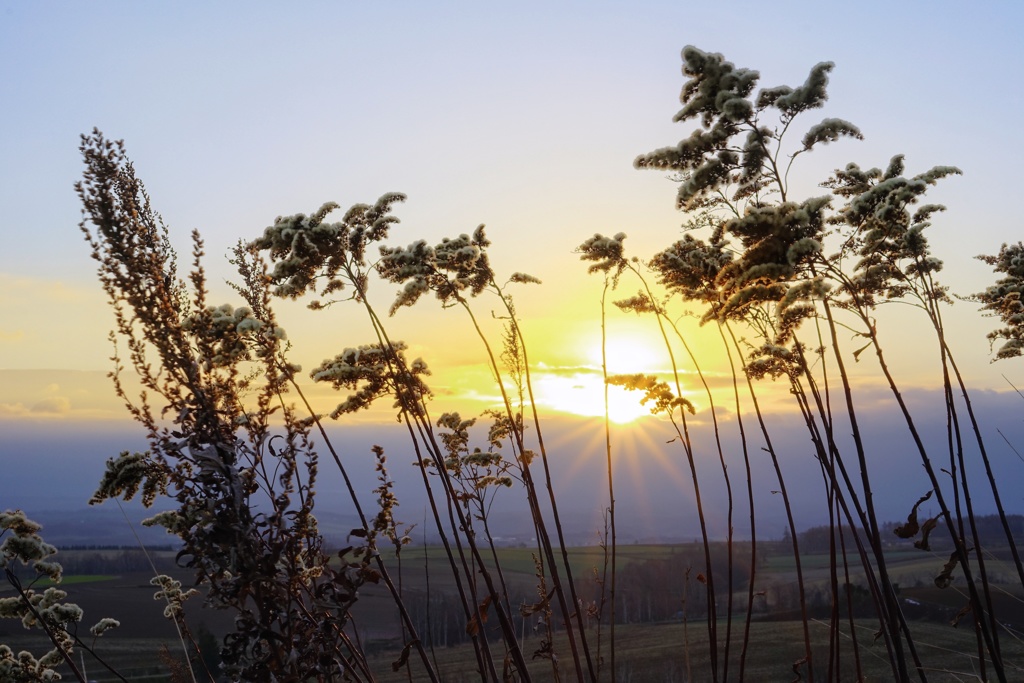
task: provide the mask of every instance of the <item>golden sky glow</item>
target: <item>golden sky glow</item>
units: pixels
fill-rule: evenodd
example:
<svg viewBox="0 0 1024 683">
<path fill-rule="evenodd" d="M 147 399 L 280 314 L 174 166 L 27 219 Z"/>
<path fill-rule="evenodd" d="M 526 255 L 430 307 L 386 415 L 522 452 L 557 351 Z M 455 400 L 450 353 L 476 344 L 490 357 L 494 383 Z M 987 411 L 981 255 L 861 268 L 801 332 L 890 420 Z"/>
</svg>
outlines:
<svg viewBox="0 0 1024 683">
<path fill-rule="evenodd" d="M 581 355 L 580 360 L 587 366 L 578 371 L 571 371 L 564 374 L 553 372 L 545 365 L 539 366 L 535 390 L 538 404 L 555 411 L 588 417 L 604 417 L 606 413 L 604 383 L 601 371 L 602 355 L 600 335 L 597 339 L 580 347 Z M 657 374 L 667 366 L 665 351 L 660 339 L 650 330 L 647 335 L 635 329 L 626 333 L 612 335 L 606 341 L 606 352 L 609 374 Z M 627 423 L 651 413 L 650 406 L 641 404 L 642 394 L 625 390 L 618 386 L 608 386 L 608 417 L 615 423 Z"/>
<path fill-rule="evenodd" d="M 604 389 L 601 376 L 593 374 L 576 374 L 568 376 L 549 375 L 540 377 L 536 384 L 537 400 L 539 405 L 561 412 L 590 417 L 601 417 L 605 416 Z M 610 420 L 619 423 L 627 423 L 650 413 L 648 408 L 640 404 L 640 395 L 614 386 L 608 390 L 608 409 Z"/>
<path fill-rule="evenodd" d="M 905 151 L 909 169 L 956 163 L 966 174 L 937 189 L 933 199 L 950 207 L 934 228 L 934 250 L 948 263 L 943 275 L 958 295 L 979 290 L 991 274 L 971 257 L 1019 238 L 1019 218 L 993 197 L 1016 196 L 1015 154 L 989 153 L 1021 144 L 1000 126 L 978 128 L 973 107 L 949 107 L 935 95 L 956 87 L 958 101 L 988 101 L 994 91 L 1006 113 L 1024 106 L 1021 86 L 1002 77 L 1024 65 L 1010 5 L 964 8 L 952 2 L 925 18 L 913 7 L 885 5 L 890 20 L 880 23 L 869 6 L 855 14 L 801 2 L 748 23 L 723 21 L 720 8 L 675 2 L 643 2 L 603 8 L 520 4 L 498 10 L 432 3 L 383 9 L 355 4 L 262 10 L 240 23 L 236 7 L 190 5 L 185 10 L 149 4 L 64 5 L 57 14 L 31 3 L 8 3 L 0 29 L 0 94 L 6 103 L 0 122 L 11 134 L 0 176 L 1 226 L 8 239 L 0 258 L 0 368 L 26 372 L 0 390 L 0 416 L 92 419 L 119 414 L 105 379 L 111 348 L 105 337 L 111 322 L 78 230 L 79 206 L 71 187 L 81 171 L 77 136 L 98 126 L 113 138 L 123 138 L 181 255 L 189 253 L 188 231 L 199 227 L 206 239 L 214 303 L 234 299 L 221 280 L 232 277 L 221 256 L 240 238 L 252 238 L 281 213 L 311 212 L 330 199 L 346 207 L 395 190 L 409 194 L 391 242 L 434 241 L 487 224 L 496 271 L 527 271 L 545 282 L 515 292 L 531 348 L 538 402 L 545 410 L 601 416 L 599 278 L 587 275 L 573 249 L 593 233 L 627 232 L 629 254 L 646 258 L 678 237 L 682 217 L 673 206 L 675 186 L 668 178 L 631 168 L 635 155 L 675 143 L 690 131 L 670 120 L 678 107 L 680 47 L 690 42 L 763 72 L 763 85 L 798 82 L 818 60 L 836 61 L 827 113 L 859 124 L 867 140 L 834 144 L 801 160 L 792 177 L 802 196 L 815 195 L 823 174 L 852 160 L 869 167 Z M 491 405 L 496 394 L 466 320 L 423 301 L 423 310 L 403 311 L 393 319 L 396 334 L 433 367 L 438 403 L 470 411 Z M 294 358 L 308 369 L 342 349 L 370 341 L 365 324 L 349 313 L 314 314 L 285 301 L 277 310 L 295 345 Z M 666 380 L 669 364 L 653 322 L 609 309 L 609 372 L 657 372 Z M 947 316 L 953 340 L 979 386 L 1002 389 L 1004 367 L 988 365 L 986 326 L 970 304 L 959 303 Z M 934 382 L 934 354 L 910 347 L 909 316 L 900 311 L 883 328 L 903 354 L 899 367 L 912 383 Z M 720 404 L 730 405 L 724 358 L 712 333 L 685 322 Z M 345 40 L 313 40 L 287 55 L 267 48 L 285 35 L 306 35 L 312 26 L 344 32 Z M 634 396 L 613 388 L 611 416 L 622 423 L 647 413 Z M 803 14 L 852 28 L 841 33 L 796 30 L 791 17 Z M 914 80 L 876 78 L 900 62 L 917 64 Z M 387 21 L 387 50 L 369 33 L 347 29 Z M 64 383 L 46 373 L 66 369 L 93 373 Z M 704 392 L 689 374 L 684 390 L 700 408 Z M 334 399 L 320 387 L 311 390 L 326 407 Z M 629 296 L 637 284 L 624 281 L 619 294 Z M 379 296 L 385 308 L 392 289 L 382 285 Z M 680 369 L 694 371 L 678 347 Z M 949 54 L 975 54 L 977 59 L 949 60 Z M 481 301 L 479 312 L 486 319 L 493 304 Z M 899 27 L 913 23 L 922 29 L 910 35 Z M 864 51 L 864 44 L 885 44 L 886 50 Z"/>
</svg>

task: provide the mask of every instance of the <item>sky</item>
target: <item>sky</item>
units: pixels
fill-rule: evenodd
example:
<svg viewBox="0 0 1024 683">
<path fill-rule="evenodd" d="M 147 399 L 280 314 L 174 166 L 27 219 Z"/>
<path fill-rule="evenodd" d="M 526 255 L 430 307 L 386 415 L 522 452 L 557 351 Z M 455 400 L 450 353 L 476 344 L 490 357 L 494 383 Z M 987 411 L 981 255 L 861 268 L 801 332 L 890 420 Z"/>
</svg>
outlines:
<svg viewBox="0 0 1024 683">
<path fill-rule="evenodd" d="M 0 170 L 0 363 L 0 429 L 19 436 L 18 447 L 0 444 L 0 457 L 10 463 L 53 454 L 52 435 L 80 429 L 133 432 L 109 386 L 111 318 L 79 230 L 80 208 L 72 186 L 82 171 L 78 136 L 95 128 L 122 140 L 181 254 L 189 253 L 188 232 L 197 227 L 205 238 L 216 298 L 228 299 L 226 253 L 236 241 L 258 236 L 279 214 L 310 213 L 329 200 L 346 207 L 394 191 L 407 194 L 391 243 L 442 239 L 486 224 L 498 272 L 526 271 L 544 282 L 515 292 L 540 386 L 540 401 L 572 430 L 571 414 L 592 411 L 600 334 L 600 284 L 572 252 L 593 233 L 627 233 L 629 253 L 646 258 L 679 238 L 682 217 L 674 208 L 675 184 L 661 173 L 633 170 L 635 156 L 677 142 L 693 128 L 671 122 L 679 106 L 681 48 L 689 43 L 762 73 L 761 86 L 801 83 L 814 63 L 833 60 L 829 102 L 820 115 L 846 118 L 860 127 L 866 139 L 829 145 L 808 158 L 793 177 L 800 196 L 814 196 L 827 173 L 850 162 L 883 167 L 894 154 L 906 153 L 908 173 L 950 163 L 964 170 L 928 195 L 949 208 L 931 231 L 935 253 L 947 263 L 943 279 L 957 295 L 980 291 L 992 276 L 974 257 L 1022 237 L 1015 201 L 1024 131 L 1013 122 L 1024 106 L 1024 52 L 1016 35 L 1024 10 L 1017 3 L 877 2 L 823 6 L 819 3 L 569 2 L 468 3 L 244 2 L 0 2 L 0 118 L 4 155 Z M 434 370 L 440 405 L 474 413 L 494 403 L 480 350 L 465 343 L 469 323 L 429 301 L 395 316 L 393 327 Z M 342 313 L 314 314 L 297 304 L 277 307 L 297 360 L 307 369 L 344 348 L 369 341 L 369 328 Z M 988 395 L 1008 395 L 1007 378 L 1024 386 L 1018 362 L 992 363 L 984 333 L 993 326 L 971 303 L 958 302 L 948 314 L 952 342 L 974 387 Z M 613 373 L 663 370 L 651 322 L 616 314 L 608 318 Z M 935 388 L 936 373 L 904 311 L 883 316 L 905 386 L 924 392 Z M 993 400 L 1006 413 L 1004 430 L 1019 428 L 1019 406 Z M 0 503 L 27 493 L 0 477 Z M 83 437 L 81 460 L 100 463 L 104 456 Z M 710 332 L 683 320 L 698 349 Z M 384 306 L 394 293 L 385 284 L 377 293 Z M 325 407 L 332 399 L 323 389 L 312 390 Z M 875 376 L 864 369 L 862 383 L 874 387 Z"/>
</svg>

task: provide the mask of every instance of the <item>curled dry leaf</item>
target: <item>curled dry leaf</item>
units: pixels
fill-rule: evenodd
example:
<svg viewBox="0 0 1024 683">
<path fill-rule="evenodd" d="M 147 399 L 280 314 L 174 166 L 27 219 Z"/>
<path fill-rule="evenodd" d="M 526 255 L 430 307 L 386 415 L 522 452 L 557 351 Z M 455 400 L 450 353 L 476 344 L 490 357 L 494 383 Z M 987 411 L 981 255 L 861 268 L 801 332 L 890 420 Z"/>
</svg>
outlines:
<svg viewBox="0 0 1024 683">
<path fill-rule="evenodd" d="M 553 658 L 554 654 L 552 643 L 547 640 L 542 640 L 540 646 L 533 654 L 533 659 L 541 658 L 544 659 L 549 659 Z"/>
<path fill-rule="evenodd" d="M 410 650 L 415 641 L 410 641 L 405 644 L 398 659 L 392 663 L 392 670 L 397 673 L 401 668 L 407 664 L 409 658 Z"/>
<path fill-rule="evenodd" d="M 972 612 L 970 602 L 962 607 L 950 622 L 951 626 L 956 627 L 958 626 L 961 619 L 965 616 Z"/>
<path fill-rule="evenodd" d="M 915 537 L 920 529 L 917 517 L 918 507 L 931 498 L 933 492 L 929 491 L 924 495 L 913 506 L 906 523 L 895 528 L 893 533 L 900 538 L 907 539 Z"/>
<path fill-rule="evenodd" d="M 953 551 L 950 556 L 949 560 L 945 564 L 941 572 L 934 580 L 935 585 L 941 589 L 947 588 L 951 585 L 953 580 L 952 573 L 955 569 L 958 563 L 958 558 L 957 551 Z"/>
<path fill-rule="evenodd" d="M 931 550 L 929 542 L 930 533 L 937 527 L 939 516 L 936 516 L 925 521 L 921 526 L 921 538 L 914 543 L 915 548 L 926 551 L 930 551 Z"/>
<path fill-rule="evenodd" d="M 807 657 L 803 657 L 793 662 L 792 669 L 793 673 L 795 674 L 795 678 L 793 679 L 793 683 L 797 683 L 803 679 L 800 668 L 808 662 Z"/>
</svg>

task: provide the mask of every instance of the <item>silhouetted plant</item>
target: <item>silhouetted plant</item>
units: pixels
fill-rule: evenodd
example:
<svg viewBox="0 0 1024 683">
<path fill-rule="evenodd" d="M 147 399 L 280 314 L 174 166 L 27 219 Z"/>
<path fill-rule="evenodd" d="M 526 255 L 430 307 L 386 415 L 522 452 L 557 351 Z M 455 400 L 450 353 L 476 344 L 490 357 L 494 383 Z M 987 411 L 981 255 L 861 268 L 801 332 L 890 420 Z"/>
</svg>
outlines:
<svg viewBox="0 0 1024 683">
<path fill-rule="evenodd" d="M 841 119 L 826 118 L 807 128 L 799 144 L 787 150 L 785 139 L 797 117 L 824 104 L 831 63 L 816 65 L 803 86 L 756 89 L 759 73 L 727 63 L 721 56 L 689 47 L 683 50 L 685 82 L 676 121 L 698 120 L 698 128 L 678 144 L 636 158 L 636 167 L 672 171 L 679 182 L 676 207 L 692 212 L 686 230 L 711 230 L 707 241 L 688 234 L 650 261 L 662 284 L 674 295 L 706 305 L 701 321 L 745 325 L 758 339 L 741 358 L 749 377 L 786 377 L 814 444 L 825 481 L 829 508 L 844 517 L 868 579 L 896 678 L 925 677 L 911 632 L 900 610 L 887 572 L 854 390 L 838 331 L 852 328 L 869 343 L 851 354 L 856 361 L 865 348 L 873 349 L 918 450 L 952 537 L 958 540 L 956 558 L 941 571 L 943 585 L 958 565 L 965 574 L 981 655 L 982 677 L 988 658 L 999 680 L 1006 680 L 984 561 L 980 552 L 952 378 L 956 378 L 998 510 L 1003 508 L 965 384 L 945 341 L 940 305 L 950 300 L 934 277 L 943 264 L 930 254 L 924 232 L 940 205 L 924 205 L 910 212 L 930 186 L 959 170 L 940 166 L 911 178 L 903 177 L 903 157 L 895 157 L 885 171 L 848 165 L 823 185 L 831 194 L 798 201 L 791 197 L 788 174 L 798 156 L 839 138 L 861 138 L 858 128 Z M 947 410 L 952 503 L 947 505 L 941 482 L 886 361 L 878 337 L 874 308 L 894 300 L 910 301 L 925 311 L 938 339 Z M 857 483 L 837 442 L 834 409 L 842 410 L 853 437 Z M 989 310 L 1000 312 L 999 293 L 1007 293 L 1007 322 L 1015 313 L 1014 285 L 1007 280 L 978 297 Z M 834 646 L 838 643 L 838 609 L 833 609 L 828 677 L 832 678 L 840 665 Z M 660 312 L 664 306 L 649 292 L 629 307 Z M 990 336 L 1007 339 L 1007 354 L 1015 352 L 1014 332 L 1008 327 Z M 833 551 L 845 546 L 843 525 L 831 535 Z M 809 677 L 814 675 L 808 632 L 805 626 L 806 663 Z M 831 578 L 835 600 L 839 600 L 838 564 L 832 563 Z M 977 560 L 977 577 L 971 566 L 967 537 Z M 834 198 L 845 199 L 845 207 L 834 209 Z M 1014 545 L 1005 520 L 1006 539 Z"/>
<path fill-rule="evenodd" d="M 96 132 L 83 138 L 84 180 L 76 186 L 86 214 L 81 226 L 99 267 L 99 278 L 116 315 L 112 340 L 126 345 L 129 362 L 144 390 L 133 399 L 122 381 L 123 366 L 117 353 L 111 379 L 132 415 L 146 430 L 150 450 L 113 459 L 92 503 L 115 497 L 131 498 L 141 487 L 148 506 L 158 493 L 172 497 L 179 506 L 152 519 L 182 540 L 178 563 L 193 570 L 209 605 L 236 612 L 236 629 L 225 637 L 221 654 L 226 674 L 248 680 L 278 678 L 301 680 L 311 676 L 369 678 L 364 656 L 344 635 L 348 611 L 362 583 L 382 579 L 372 562 L 376 552 L 369 529 L 359 531 L 368 545 L 343 551 L 340 564 L 332 563 L 312 513 L 319 460 L 310 438 L 311 421 L 302 419 L 283 398 L 298 368 L 283 360 L 283 333 L 270 310 L 265 269 L 239 249 L 235 255 L 245 282 L 235 287 L 248 306 L 208 305 L 201 238 L 193 234 L 193 264 L 186 283 L 178 278 L 176 260 L 164 229 L 121 145 Z"/>
<path fill-rule="evenodd" d="M 996 359 L 1017 357 L 1024 353 L 1024 303 L 1021 298 L 1024 287 L 1024 242 L 1011 245 L 1003 244 L 996 255 L 977 257 L 991 267 L 994 272 L 1003 275 L 996 283 L 974 297 L 982 306 L 982 310 L 998 317 L 1004 326 L 989 333 L 988 338 L 993 344 L 1000 340 L 1004 340 L 996 353 Z"/>
<path fill-rule="evenodd" d="M 696 126 L 680 143 L 638 157 L 635 166 L 674 173 L 677 207 L 687 212 L 683 236 L 645 262 L 624 254 L 625 233 L 592 236 L 578 250 L 592 272 L 602 276 L 602 368 L 605 385 L 634 390 L 669 426 L 686 459 L 700 527 L 702 557 L 635 563 L 618 575 L 612 435 L 606 403 L 605 442 L 608 495 L 603 568 L 592 591 L 573 576 L 521 321 L 507 286 L 540 282 L 524 272 L 500 279 L 493 271 L 484 227 L 435 243 L 387 244 L 400 194 L 353 206 L 332 221 L 339 205 L 328 202 L 312 213 L 279 217 L 257 238 L 232 250 L 238 304 L 212 305 L 197 232 L 187 273 L 180 273 L 167 232 L 120 144 L 95 131 L 81 140 L 86 172 L 76 189 L 83 205 L 82 227 L 114 314 L 114 387 L 149 441 L 147 450 L 112 458 L 91 503 L 139 496 L 147 507 L 170 499 L 174 507 L 148 519 L 181 540 L 177 563 L 193 571 L 194 589 L 165 574 L 153 578 L 168 617 L 184 630 L 183 601 L 199 592 L 208 606 L 233 611 L 236 626 L 221 642 L 222 671 L 233 680 L 373 680 L 375 675 L 349 613 L 365 583 L 385 584 L 404 630 L 396 672 L 418 656 L 421 675 L 439 681 L 434 645 L 469 639 L 480 680 L 529 681 L 531 660 L 542 659 L 555 680 L 597 681 L 626 671 L 616 660 L 615 623 L 639 618 L 675 618 L 682 605 L 685 671 L 706 660 L 711 681 L 744 680 L 759 574 L 752 445 L 762 440 L 785 510 L 797 584 L 788 590 L 802 618 L 803 655 L 786 664 L 798 678 L 843 680 L 849 668 L 844 637 L 850 636 L 857 680 L 865 678 L 854 615 L 873 614 L 894 680 L 929 677 L 887 565 L 883 530 L 927 551 L 933 531 L 940 528 L 953 548 L 934 579 L 943 588 L 962 577 L 969 604 L 954 618 L 973 624 L 979 678 L 1007 680 L 986 549 L 992 534 L 975 513 L 972 450 L 962 432 L 969 426 L 1022 586 L 1024 573 L 969 392 L 946 339 L 942 307 L 951 302 L 925 233 L 943 206 L 921 203 L 928 189 L 959 170 L 942 165 L 908 178 L 900 155 L 883 169 L 845 165 L 822 184 L 823 195 L 796 199 L 788 174 L 799 156 L 861 132 L 850 122 L 827 116 L 796 131 L 808 113 L 825 105 L 831 62 L 814 66 L 802 86 L 758 88 L 760 74 L 693 47 L 683 49 L 684 83 L 675 120 Z M 354 303 L 370 323 L 371 339 L 359 345 L 340 339 L 340 351 L 310 371 L 310 378 L 343 393 L 328 417 L 340 420 L 385 400 L 405 430 L 459 600 L 440 603 L 435 595 L 406 595 L 401 582 L 402 552 L 411 531 L 395 518 L 398 501 L 382 447 L 372 448 L 378 478 L 368 512 L 320 415 L 306 398 L 270 301 L 309 295 L 314 311 Z M 444 309 L 459 308 L 472 324 L 502 399 L 484 413 L 489 429 L 452 411 L 432 417 L 428 365 L 394 337 L 368 295 L 374 279 L 399 286 L 390 316 L 432 294 Z M 44 681 L 80 642 L 73 628 L 82 616 L 55 587 L 38 594 L 7 566 L 17 558 L 56 580 L 61 576 L 35 526 L 16 511 L 0 515 L 4 567 L 18 595 L 0 600 L 1 612 L 45 629 L 55 648 L 38 659 L 0 647 L 0 678 Z M 892 528 L 879 521 L 874 502 L 875 465 L 868 459 L 853 366 L 869 349 L 884 377 L 928 478 L 927 489 L 909 494 L 907 523 Z M 921 309 L 934 334 L 945 399 L 947 465 L 930 453 L 887 359 L 878 331 L 878 307 L 897 301 Z M 806 583 L 798 533 L 783 465 L 757 381 L 781 381 L 810 439 L 829 521 L 818 544 L 829 553 L 828 585 Z M 639 283 L 638 294 L 615 303 L 623 310 L 653 316 L 664 342 L 671 374 L 609 375 L 604 349 L 606 296 L 627 276 Z M 1001 360 L 1024 352 L 1024 244 L 981 258 L 1003 277 L 974 298 L 1003 325 L 989 335 Z M 498 495 L 521 496 L 536 532 L 534 597 L 509 584 L 490 526 L 493 500 Z M 360 521 L 342 552 L 328 553 L 314 513 L 322 456 L 330 454 Z M 699 306 L 698 322 L 716 326 L 729 363 L 734 422 L 719 421 L 717 396 L 674 306 Z M 715 543 L 705 519 L 716 502 L 702 497 L 707 465 L 723 473 L 726 541 Z M 732 458 L 741 458 L 751 535 L 749 545 L 735 539 Z M 810 633 L 813 616 L 828 614 L 828 662 L 814 662 Z M 705 465 L 693 416 L 708 416 L 718 462 Z M 707 657 L 691 657 L 690 617 L 702 617 L 709 636 Z M 493 301 L 501 335 L 488 334 L 477 311 L 481 296 Z M 594 657 L 589 626 L 611 627 L 611 667 L 603 664 L 600 629 Z M 708 400 L 699 410 L 681 376 L 689 362 Z M 733 669 L 734 611 L 746 613 L 737 669 Z M 529 653 L 523 635 L 527 619 L 535 620 L 541 642 Z M 939 513 L 922 521 L 918 510 L 935 499 Z M 735 456 L 725 436 L 734 427 L 740 446 Z M 141 382 L 141 394 L 128 391 L 129 371 Z M 753 413 L 759 438 L 743 420 Z M 733 600 L 745 589 L 745 608 Z"/>
</svg>

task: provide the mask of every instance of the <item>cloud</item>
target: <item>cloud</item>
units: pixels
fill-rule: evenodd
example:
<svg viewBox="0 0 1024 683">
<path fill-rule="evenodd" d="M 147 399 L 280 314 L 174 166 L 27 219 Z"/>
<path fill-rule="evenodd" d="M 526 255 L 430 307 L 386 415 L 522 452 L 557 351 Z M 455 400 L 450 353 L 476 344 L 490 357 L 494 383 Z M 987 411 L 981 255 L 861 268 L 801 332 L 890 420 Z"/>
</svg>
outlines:
<svg viewBox="0 0 1024 683">
<path fill-rule="evenodd" d="M 123 419 L 127 418 L 122 402 L 117 398 L 105 371 L 81 371 L 66 369 L 0 369 L 0 419 L 9 421 L 25 418 L 33 418 L 37 420 L 50 420 L 54 418 L 101 419 Z"/>
<path fill-rule="evenodd" d="M 18 417 L 26 415 L 28 411 L 22 403 L 0 403 L 0 418 L 7 417 Z"/>
<path fill-rule="evenodd" d="M 66 397 L 60 396 L 53 396 L 44 399 L 34 404 L 30 412 L 37 413 L 61 415 L 69 413 L 71 409 L 70 401 Z"/>
<path fill-rule="evenodd" d="M 78 287 L 63 282 L 42 278 L 23 276 L 17 276 L 6 273 L 0 273 L 0 289 L 10 296 L 7 303 L 12 304 L 21 304 L 26 300 L 57 302 L 80 302 L 89 298 L 98 298 L 98 293 L 90 288 Z"/>
</svg>

